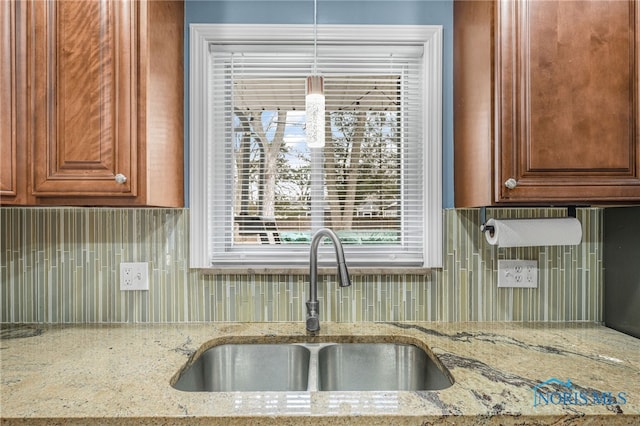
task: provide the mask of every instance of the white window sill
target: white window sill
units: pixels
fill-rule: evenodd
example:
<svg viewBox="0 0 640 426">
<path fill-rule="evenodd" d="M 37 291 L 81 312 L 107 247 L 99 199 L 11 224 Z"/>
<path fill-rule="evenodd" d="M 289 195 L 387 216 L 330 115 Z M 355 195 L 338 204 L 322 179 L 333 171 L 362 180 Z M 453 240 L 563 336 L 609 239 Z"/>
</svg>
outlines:
<svg viewBox="0 0 640 426">
<path fill-rule="evenodd" d="M 198 269 L 202 274 L 213 275 L 304 275 L 309 274 L 309 267 L 284 267 L 280 268 L 266 267 L 258 266 L 260 267 L 222 267 Z M 371 267 L 348 267 L 350 276 L 377 275 L 429 275 L 434 268 L 414 267 L 383 267 L 379 268 Z M 318 267 L 318 275 L 332 275 L 336 274 L 336 267 Z"/>
</svg>

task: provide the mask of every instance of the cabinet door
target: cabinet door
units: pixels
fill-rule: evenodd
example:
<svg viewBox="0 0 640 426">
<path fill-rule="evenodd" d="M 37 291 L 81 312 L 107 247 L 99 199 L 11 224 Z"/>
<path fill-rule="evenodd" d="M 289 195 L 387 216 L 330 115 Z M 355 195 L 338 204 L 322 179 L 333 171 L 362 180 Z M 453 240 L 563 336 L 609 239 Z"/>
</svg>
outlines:
<svg viewBox="0 0 640 426">
<path fill-rule="evenodd" d="M 497 100 L 498 146 L 495 200 L 499 202 L 550 202 L 627 201 L 640 199 L 640 148 L 638 134 L 638 9 L 635 1 L 519 1 L 499 1 L 497 17 L 496 76 L 499 93 Z M 505 184 L 510 178 L 516 186 L 510 190 Z"/>
<path fill-rule="evenodd" d="M 70 0 L 46 1 L 35 0 L 29 3 L 32 23 L 29 58 L 33 64 L 29 76 L 33 90 L 30 122 L 32 126 L 33 193 L 37 196 L 135 196 L 137 191 L 136 124 L 136 69 L 135 2 L 111 0 L 79 1 Z M 118 182 L 116 178 L 119 174 L 127 180 Z"/>
<path fill-rule="evenodd" d="M 0 171 L 0 204 L 17 203 L 23 202 L 26 195 L 26 143 L 22 126 L 24 122 L 24 97 L 25 93 L 24 80 L 18 71 L 24 69 L 23 55 L 24 41 L 24 27 L 17 22 L 24 16 L 18 10 L 21 5 L 14 0 L 0 2 Z"/>
</svg>

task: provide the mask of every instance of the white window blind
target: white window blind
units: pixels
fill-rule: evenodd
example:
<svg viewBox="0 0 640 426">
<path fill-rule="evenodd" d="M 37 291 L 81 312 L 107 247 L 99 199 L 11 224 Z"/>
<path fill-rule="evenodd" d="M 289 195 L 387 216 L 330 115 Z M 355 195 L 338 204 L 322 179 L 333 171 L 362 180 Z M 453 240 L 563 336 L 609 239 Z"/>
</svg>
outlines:
<svg viewBox="0 0 640 426">
<path fill-rule="evenodd" d="M 212 40 L 206 44 L 206 87 L 201 101 L 206 112 L 205 131 L 199 130 L 207 147 L 198 155 L 205 155 L 206 186 L 205 199 L 198 202 L 206 213 L 206 239 L 200 247 L 207 247 L 206 267 L 252 265 L 294 266 L 307 264 L 311 234 L 320 227 L 329 227 L 336 231 L 344 245 L 348 264 L 354 265 L 397 266 L 439 266 L 427 260 L 428 239 L 434 236 L 428 223 L 434 202 L 439 215 L 439 200 L 429 200 L 431 168 L 428 156 L 440 151 L 430 148 L 433 123 L 427 117 L 430 71 L 424 43 L 394 41 L 377 44 L 365 38 L 318 46 L 317 70 L 324 78 L 326 112 L 324 148 L 307 148 L 305 133 L 305 78 L 311 74 L 314 60 L 312 46 L 303 40 L 237 40 Z M 333 262 L 333 253 L 321 249 L 320 262 Z"/>
</svg>

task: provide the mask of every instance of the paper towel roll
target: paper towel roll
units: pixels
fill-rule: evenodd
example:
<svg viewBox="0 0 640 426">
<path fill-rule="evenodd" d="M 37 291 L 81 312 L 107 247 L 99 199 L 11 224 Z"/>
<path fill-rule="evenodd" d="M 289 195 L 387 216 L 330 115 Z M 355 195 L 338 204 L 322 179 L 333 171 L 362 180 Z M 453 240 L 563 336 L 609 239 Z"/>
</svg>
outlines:
<svg viewBox="0 0 640 426">
<path fill-rule="evenodd" d="M 485 236 L 489 244 L 504 247 L 544 246 L 561 245 L 576 245 L 581 242 L 582 234 L 582 227 L 580 221 L 574 217 L 562 218 L 526 219 L 489 219 L 485 225 L 494 227 L 493 234 L 485 229 Z"/>
</svg>

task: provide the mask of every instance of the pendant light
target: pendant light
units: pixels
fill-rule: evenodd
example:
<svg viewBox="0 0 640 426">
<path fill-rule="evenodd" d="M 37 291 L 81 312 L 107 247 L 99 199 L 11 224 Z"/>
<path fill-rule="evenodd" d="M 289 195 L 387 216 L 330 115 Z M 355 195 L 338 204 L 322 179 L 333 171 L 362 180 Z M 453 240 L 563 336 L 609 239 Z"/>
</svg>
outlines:
<svg viewBox="0 0 640 426">
<path fill-rule="evenodd" d="M 317 74 L 317 0 L 314 0 L 314 58 L 312 75 L 307 77 L 306 82 L 306 95 L 305 102 L 306 124 L 306 136 L 308 148 L 322 148 L 325 144 L 325 103 L 323 77 Z"/>
</svg>

